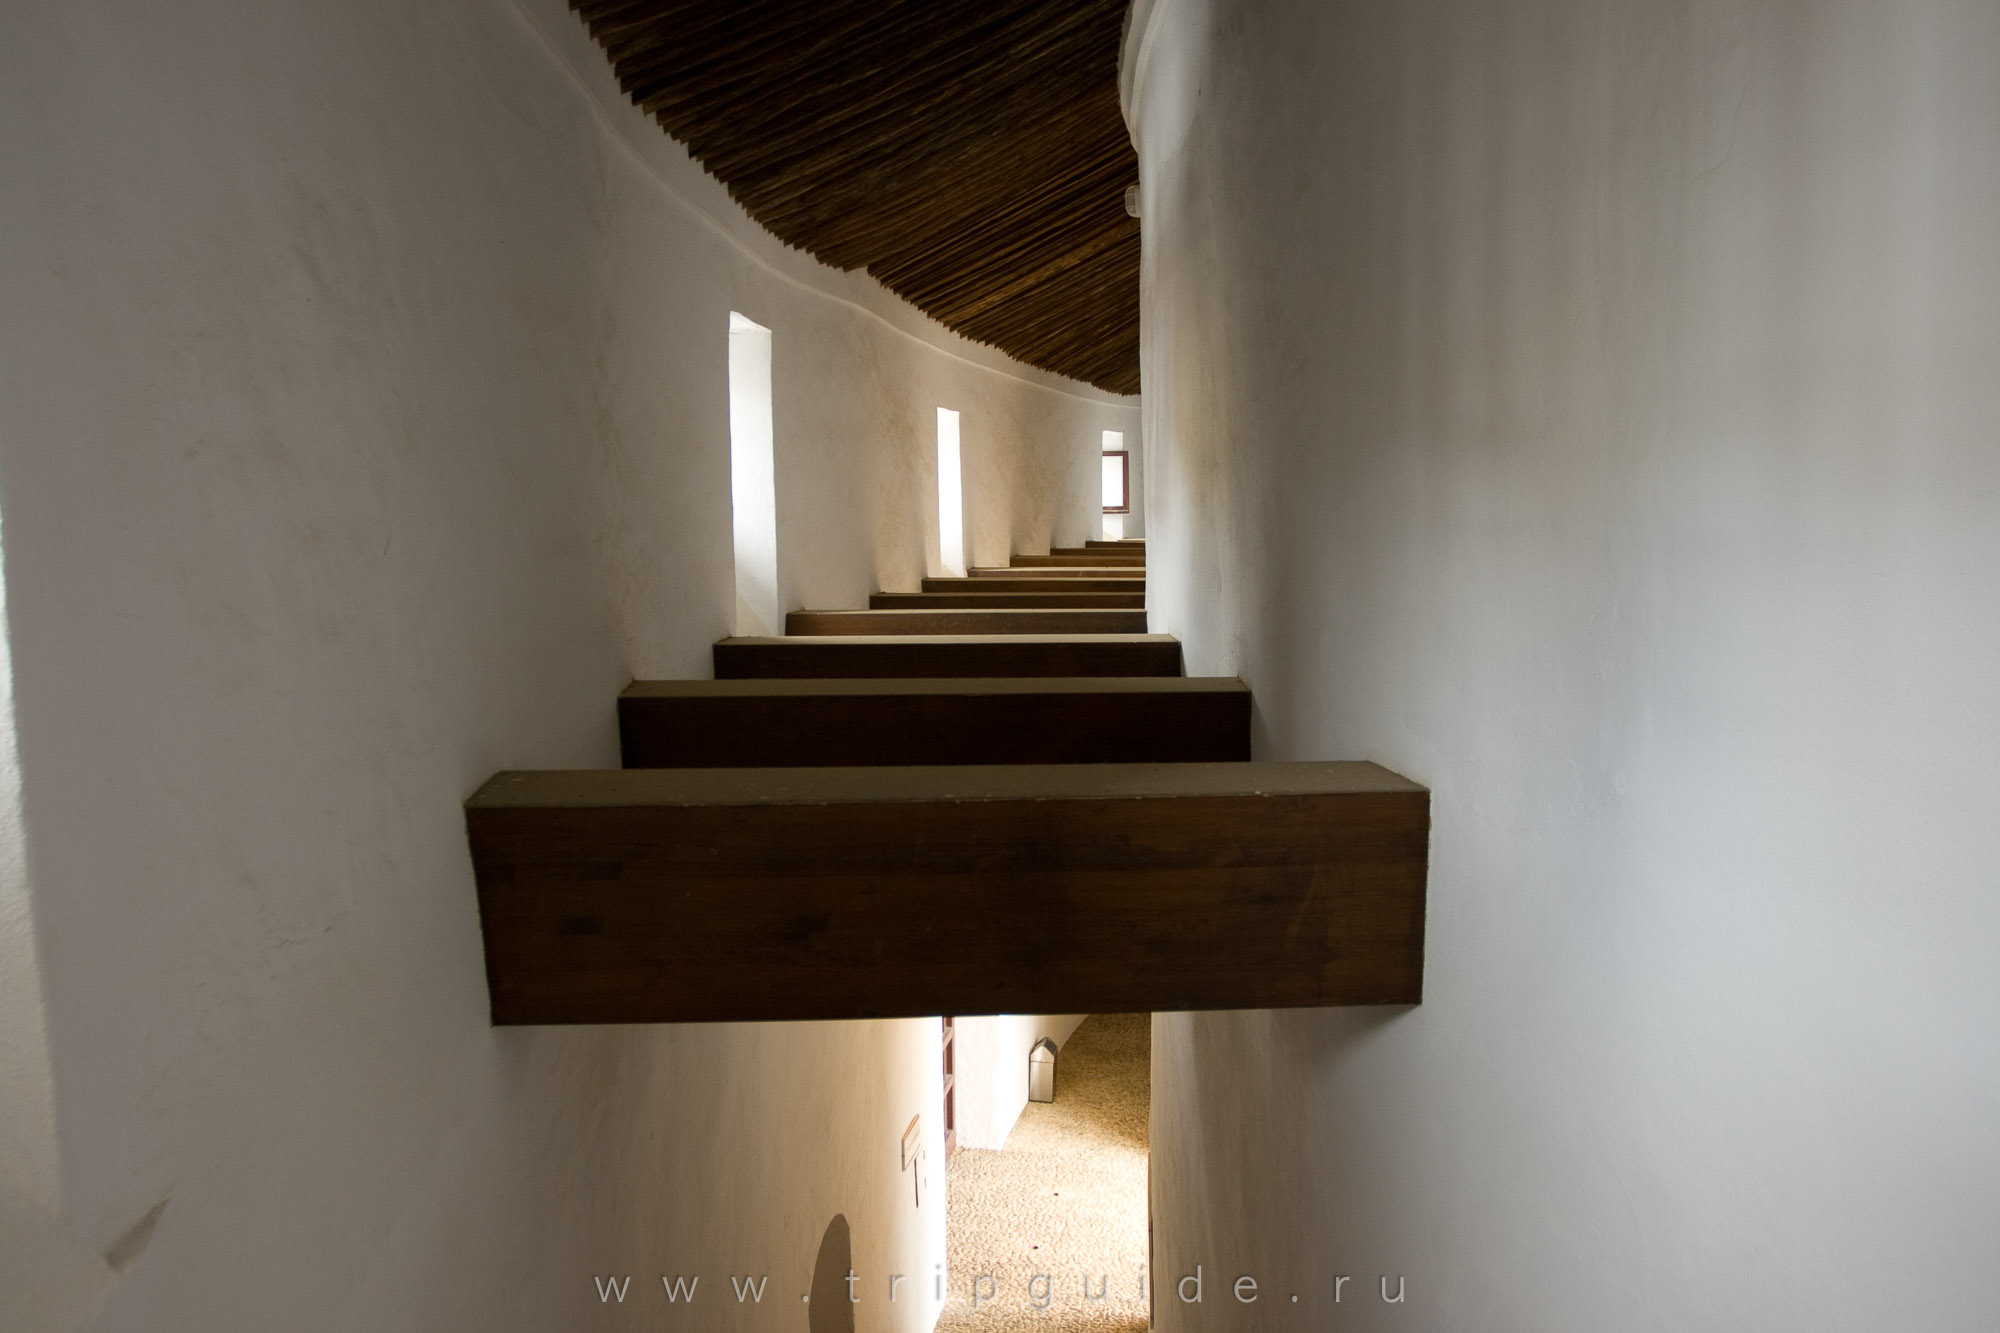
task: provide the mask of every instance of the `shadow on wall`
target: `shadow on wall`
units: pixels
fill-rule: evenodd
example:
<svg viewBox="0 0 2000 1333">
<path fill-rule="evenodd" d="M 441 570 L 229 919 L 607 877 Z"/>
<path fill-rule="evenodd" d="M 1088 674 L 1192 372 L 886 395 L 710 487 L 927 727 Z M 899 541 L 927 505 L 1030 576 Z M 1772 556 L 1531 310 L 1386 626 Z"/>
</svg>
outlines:
<svg viewBox="0 0 2000 1333">
<path fill-rule="evenodd" d="M 1384 1035 L 1384 1030 L 1419 1011 L 1417 1006 L 1384 1005 L 1345 1009 L 1305 1010 L 1283 1012 L 1267 1011 L 1259 1015 L 1263 1039 L 1268 1042 L 1274 1058 L 1291 1061 L 1287 1068 L 1321 1071 L 1355 1056 L 1361 1049 Z"/>
<path fill-rule="evenodd" d="M 809 1333 L 855 1333 L 855 1317 L 847 1279 L 851 1271 L 851 1241 L 849 1225 L 843 1214 L 836 1214 L 825 1231 L 815 1263 L 809 1294 Z"/>
</svg>

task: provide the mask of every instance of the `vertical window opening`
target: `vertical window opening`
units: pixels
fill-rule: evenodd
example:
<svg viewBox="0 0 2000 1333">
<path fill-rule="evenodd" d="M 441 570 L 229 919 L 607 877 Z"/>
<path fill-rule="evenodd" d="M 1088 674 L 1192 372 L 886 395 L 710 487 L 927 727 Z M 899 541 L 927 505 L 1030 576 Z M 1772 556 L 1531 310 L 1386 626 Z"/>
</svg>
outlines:
<svg viewBox="0 0 2000 1333">
<path fill-rule="evenodd" d="M 1104 532 L 1105 539 L 1116 540 L 1124 537 L 1124 519 L 1130 508 L 1129 471 L 1129 453 L 1124 447 L 1123 432 L 1107 430 L 1102 433 L 1102 500 Z"/>
<path fill-rule="evenodd" d="M 729 321 L 729 356 L 731 492 L 736 593 L 735 632 L 740 635 L 770 635 L 780 632 L 782 621 L 778 608 L 775 479 L 772 398 L 772 348 L 771 331 L 732 311 Z"/>
<path fill-rule="evenodd" d="M 964 521 L 959 422 L 959 412 L 941 407 L 937 410 L 938 428 L 938 477 L 939 519 L 938 524 L 940 563 L 945 573 L 956 576 L 965 575 Z"/>
</svg>

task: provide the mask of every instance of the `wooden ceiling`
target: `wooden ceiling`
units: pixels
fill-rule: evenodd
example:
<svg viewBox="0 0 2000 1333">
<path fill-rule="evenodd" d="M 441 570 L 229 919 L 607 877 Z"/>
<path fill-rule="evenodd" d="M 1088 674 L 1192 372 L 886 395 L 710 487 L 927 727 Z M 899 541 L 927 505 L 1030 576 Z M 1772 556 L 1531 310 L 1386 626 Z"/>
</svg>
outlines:
<svg viewBox="0 0 2000 1333">
<path fill-rule="evenodd" d="M 1118 103 L 1117 74 L 1125 0 L 572 0 L 631 98 L 689 150 L 751 215 L 783 240 L 840 269 L 860 268 L 953 330 L 1042 368 L 1119 393 L 1138 392 L 1138 223 L 1124 212 L 1123 192 L 1137 181 L 1137 166 Z"/>
</svg>

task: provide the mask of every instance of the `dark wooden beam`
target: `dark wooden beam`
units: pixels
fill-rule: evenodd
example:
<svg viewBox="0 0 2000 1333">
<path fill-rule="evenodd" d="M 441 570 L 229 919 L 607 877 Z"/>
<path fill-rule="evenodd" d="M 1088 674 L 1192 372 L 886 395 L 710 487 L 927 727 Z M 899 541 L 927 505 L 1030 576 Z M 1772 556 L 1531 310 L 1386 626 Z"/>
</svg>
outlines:
<svg viewBox="0 0 2000 1333">
<path fill-rule="evenodd" d="M 860 678 L 1049 676 L 1180 676 L 1181 646 L 1172 636 L 1145 634 L 1070 635 L 908 636 L 803 636 L 779 638 L 729 638 L 713 646 L 714 672 L 717 679 L 782 678 Z"/>
<path fill-rule="evenodd" d="M 1145 557 L 1091 550 L 1079 553 L 1053 553 L 1045 555 L 1016 555 L 1010 558 L 1010 566 L 1016 569 L 1085 567 L 1144 570 Z"/>
<path fill-rule="evenodd" d="M 497 774 L 466 807 L 495 1024 L 531 1024 L 842 1019 L 959 1013 L 1116 1012 L 1416 1003 L 1421 1001 L 1429 794 L 1372 763 L 830 769 L 711 769 Z"/>
<path fill-rule="evenodd" d="M 1048 570 L 1032 574 L 1009 570 L 992 572 L 975 578 L 922 578 L 920 586 L 925 593 L 966 591 L 987 592 L 1121 592 L 1145 594 L 1144 577 L 1113 576 L 1098 578 L 1072 578 L 1076 571 L 1057 571 L 1058 577 L 1050 579 Z"/>
<path fill-rule="evenodd" d="M 913 593 L 875 593 L 870 596 L 870 608 L 878 609 L 966 608 L 1143 609 L 1145 605 L 1144 591 L 1093 592 L 1055 591 L 1000 592 L 982 590 L 976 591 L 944 591 Z"/>
<path fill-rule="evenodd" d="M 626 767 L 832 766 L 1190 762 L 1241 761 L 1250 759 L 1251 695 L 1239 680 L 1170 677 L 1010 679 L 638 681 L 627 688 L 618 701 L 622 759 Z"/>
<path fill-rule="evenodd" d="M 1090 567 L 1054 565 L 999 567 L 975 567 L 968 570 L 968 575 L 975 579 L 1032 577 L 1041 579 L 1062 578 L 1097 579 L 1127 578 L 1143 581 L 1145 574 L 1144 565 L 1124 565 L 1109 564 Z"/>
<path fill-rule="evenodd" d="M 1093 634 L 1144 633 L 1148 627 L 1145 610 L 1080 608 L 1051 609 L 961 608 L 925 608 L 921 609 L 812 610 L 791 611 L 786 618 L 786 635 L 896 635 Z"/>
</svg>

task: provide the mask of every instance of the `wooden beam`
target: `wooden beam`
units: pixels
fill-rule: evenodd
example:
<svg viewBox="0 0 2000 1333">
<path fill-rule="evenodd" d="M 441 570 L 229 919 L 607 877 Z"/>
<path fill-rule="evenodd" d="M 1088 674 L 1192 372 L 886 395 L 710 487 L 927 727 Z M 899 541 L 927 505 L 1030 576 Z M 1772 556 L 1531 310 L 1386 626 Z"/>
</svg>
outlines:
<svg viewBox="0 0 2000 1333">
<path fill-rule="evenodd" d="M 493 1021 L 498 1024 L 801 1020 L 986 1013 L 1105 1012 L 1415 1003 L 1421 1000 L 1429 796 L 1421 787 L 1369 763 L 829 769 L 707 769 L 497 774 L 467 802 L 467 826 L 478 889 Z"/>
<path fill-rule="evenodd" d="M 717 679 L 778 678 L 855 678 L 1048 676 L 1180 676 L 1181 646 L 1172 636 L 1145 634 L 1065 635 L 903 636 L 812 636 L 723 639 L 713 647 L 714 673 Z"/>
<path fill-rule="evenodd" d="M 1105 763 L 1244 761 L 1250 759 L 1251 693 L 1239 680 L 1172 677 L 1010 679 L 637 681 L 617 701 L 622 753 L 625 767 L 705 767 Z"/>
<path fill-rule="evenodd" d="M 1131 550 L 1143 555 L 1145 551 L 1145 538 L 1125 538 L 1123 539 L 1090 539 L 1085 542 L 1085 549 Z"/>
<path fill-rule="evenodd" d="M 804 610 L 787 613 L 786 635 L 862 635 L 1109 634 L 1146 632 L 1147 620 L 1145 610 L 1076 608 L 1055 609 L 953 608 L 926 608 L 922 609 Z"/>
<path fill-rule="evenodd" d="M 1126 592 L 1144 595 L 1145 579 L 1122 576 L 1102 577 L 1068 577 L 1071 572 L 1059 571 L 1056 578 L 1047 577 L 1048 571 L 1028 575 L 1019 571 L 997 571 L 991 575 L 974 578 L 923 578 L 920 585 L 923 592 L 977 591 L 982 592 Z"/>
<path fill-rule="evenodd" d="M 1094 592 L 1052 591 L 997 592 L 981 591 L 944 591 L 913 593 L 875 593 L 870 596 L 870 607 L 874 609 L 976 608 L 1076 608 L 1143 609 L 1145 605 L 1144 591 Z"/>
<path fill-rule="evenodd" d="M 1042 565 L 1011 567 L 976 567 L 968 570 L 968 575 L 974 579 L 1030 577 L 1040 579 L 1072 578 L 1098 580 L 1121 578 L 1143 581 L 1145 574 L 1143 565 L 1104 565 L 1089 567 L 1077 566 Z"/>
<path fill-rule="evenodd" d="M 1017 569 L 1029 569 L 1075 567 L 1144 570 L 1144 556 L 1128 556 L 1116 553 L 1093 550 L 1077 554 L 1015 555 L 1010 558 L 1010 567 Z"/>
</svg>

